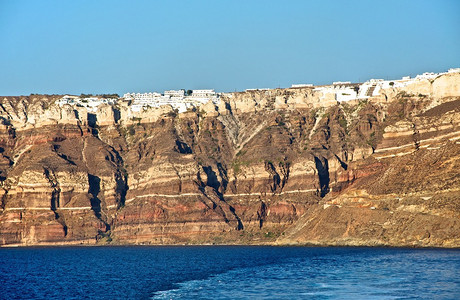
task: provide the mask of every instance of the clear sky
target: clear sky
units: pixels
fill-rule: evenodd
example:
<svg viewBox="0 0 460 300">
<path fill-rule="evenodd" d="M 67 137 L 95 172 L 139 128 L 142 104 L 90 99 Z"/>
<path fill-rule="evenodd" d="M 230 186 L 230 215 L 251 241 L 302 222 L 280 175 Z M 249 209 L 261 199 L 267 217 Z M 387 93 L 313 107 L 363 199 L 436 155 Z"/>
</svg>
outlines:
<svg viewBox="0 0 460 300">
<path fill-rule="evenodd" d="M 232 91 L 253 88 L 287 87 L 294 83 L 326 84 L 335 81 L 364 81 L 371 78 L 384 78 L 393 79 L 425 72 L 440 72 L 452 67 L 460 67 L 460 1 L 456 0 L 329 1 L 212 0 L 206 1 L 96 1 L 0 0 L 0 95 L 27 95 L 31 93 L 63 94 L 144 92 L 171 89 L 188 89 L 213 88 L 217 91 Z"/>
</svg>

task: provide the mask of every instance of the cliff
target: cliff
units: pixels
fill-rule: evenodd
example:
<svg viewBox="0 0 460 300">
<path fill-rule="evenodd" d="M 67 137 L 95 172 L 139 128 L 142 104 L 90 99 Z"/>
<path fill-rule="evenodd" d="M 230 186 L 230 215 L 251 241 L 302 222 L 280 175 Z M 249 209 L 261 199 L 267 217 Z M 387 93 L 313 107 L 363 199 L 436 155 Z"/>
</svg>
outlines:
<svg viewBox="0 0 460 300">
<path fill-rule="evenodd" d="M 391 88 L 368 100 L 339 102 L 318 93 L 310 87 L 234 93 L 222 99 L 218 106 L 208 102 L 197 111 L 177 114 L 167 106 L 134 113 L 125 105 L 100 107 L 96 113 L 89 113 L 83 108 L 55 105 L 55 96 L 0 97 L 0 179 L 1 183 L 0 245 L 89 244 L 257 244 L 370 245 L 436 247 L 460 247 L 460 73 L 451 73 L 402 88 Z"/>
</svg>

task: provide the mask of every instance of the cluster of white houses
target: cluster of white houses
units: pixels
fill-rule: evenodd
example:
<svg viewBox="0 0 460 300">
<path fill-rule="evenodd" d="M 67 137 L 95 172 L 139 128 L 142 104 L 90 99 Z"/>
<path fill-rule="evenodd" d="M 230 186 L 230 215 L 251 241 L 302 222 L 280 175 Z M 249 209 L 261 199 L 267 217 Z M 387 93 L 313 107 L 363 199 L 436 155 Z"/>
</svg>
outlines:
<svg viewBox="0 0 460 300">
<path fill-rule="evenodd" d="M 220 96 L 212 89 L 205 89 L 201 90 L 192 90 L 190 94 L 187 96 L 185 90 L 166 90 L 163 94 L 155 92 L 143 93 L 128 93 L 124 94 L 123 98 L 86 97 L 66 95 L 55 102 L 59 105 L 62 106 L 66 104 L 84 107 L 90 112 L 96 112 L 99 105 L 106 104 L 113 105 L 120 101 L 127 101 L 131 110 L 134 112 L 138 112 L 149 107 L 159 107 L 165 105 L 169 105 L 178 110 L 178 112 L 184 112 L 190 108 L 197 107 L 210 101 L 216 104 L 218 103 Z"/>
<path fill-rule="evenodd" d="M 99 105 L 106 104 L 113 105 L 117 103 L 118 99 L 119 98 L 114 98 L 92 97 L 81 97 L 69 95 L 65 95 L 65 96 L 55 102 L 59 105 L 62 106 L 66 104 L 84 107 L 89 111 L 92 112 L 96 112 Z"/>
<path fill-rule="evenodd" d="M 371 79 L 363 83 L 340 82 L 342 81 L 335 82 L 331 85 L 319 86 L 315 87 L 311 84 L 293 84 L 290 88 L 300 88 L 311 87 L 314 91 L 323 93 L 322 94 L 324 98 L 331 94 L 335 95 L 335 100 L 340 101 L 347 101 L 357 99 L 366 99 L 370 97 L 379 95 L 380 90 L 390 88 L 401 88 L 414 83 L 417 81 L 427 79 L 433 79 L 441 75 L 449 73 L 460 73 L 460 68 L 454 68 L 442 73 L 435 73 L 427 72 L 412 78 L 410 76 L 406 76 L 401 79 L 397 80 Z"/>
<path fill-rule="evenodd" d="M 188 109 L 207 103 L 209 101 L 213 101 L 216 105 L 220 97 L 213 89 L 206 89 L 204 90 L 192 90 L 190 94 L 186 96 L 185 90 L 168 90 L 161 94 L 156 92 L 144 93 L 128 93 L 124 94 L 123 98 L 128 101 L 131 101 L 131 110 L 137 112 L 138 112 L 149 107 L 159 107 L 165 105 L 169 105 L 178 110 L 178 112 L 184 112 Z"/>
<path fill-rule="evenodd" d="M 166 90 L 163 94 L 155 92 L 143 93 L 125 93 L 122 99 L 114 98 L 66 96 L 56 101 L 60 105 L 68 104 L 77 106 L 86 107 L 88 111 L 95 112 L 100 104 L 105 104 L 113 105 L 119 101 L 127 101 L 131 110 L 136 112 L 153 107 L 159 107 L 165 105 L 169 105 L 179 112 L 184 112 L 193 107 L 197 107 L 210 101 L 217 104 L 220 99 L 220 96 L 225 95 L 231 97 L 231 94 L 217 93 L 212 89 L 205 89 L 201 90 L 193 90 L 186 93 L 185 90 Z M 290 88 L 311 88 L 313 91 L 321 94 L 322 99 L 333 97 L 338 101 L 347 101 L 357 99 L 366 99 L 380 94 L 380 90 L 390 88 L 402 88 L 415 82 L 420 80 L 433 79 L 441 75 L 449 73 L 460 73 L 460 68 L 455 68 L 443 73 L 424 73 L 413 78 L 408 76 L 395 80 L 371 79 L 363 83 L 355 83 L 338 81 L 331 84 L 333 85 L 315 86 L 312 84 L 293 84 Z M 246 92 L 270 90 L 266 88 L 262 89 L 247 89 Z"/>
</svg>

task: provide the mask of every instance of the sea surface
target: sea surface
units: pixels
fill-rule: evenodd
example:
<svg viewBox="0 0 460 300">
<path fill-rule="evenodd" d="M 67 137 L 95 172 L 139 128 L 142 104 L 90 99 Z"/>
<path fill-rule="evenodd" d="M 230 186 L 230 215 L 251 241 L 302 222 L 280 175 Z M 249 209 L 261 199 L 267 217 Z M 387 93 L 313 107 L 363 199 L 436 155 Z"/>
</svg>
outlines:
<svg viewBox="0 0 460 300">
<path fill-rule="evenodd" d="M 144 246 L 129 246 L 125 247 L 68 247 L 0 248 L 0 299 L 417 299 L 460 299 L 460 250 L 367 248 L 274 247 L 242 246 L 148 247 Z"/>
</svg>

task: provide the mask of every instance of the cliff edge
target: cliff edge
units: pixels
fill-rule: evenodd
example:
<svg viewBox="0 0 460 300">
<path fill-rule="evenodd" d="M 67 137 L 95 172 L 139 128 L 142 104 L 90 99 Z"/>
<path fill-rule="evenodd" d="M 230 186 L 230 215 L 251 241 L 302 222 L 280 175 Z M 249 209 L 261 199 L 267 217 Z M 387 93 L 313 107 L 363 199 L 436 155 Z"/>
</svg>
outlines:
<svg viewBox="0 0 460 300">
<path fill-rule="evenodd" d="M 310 87 L 240 92 L 222 96 L 218 104 L 210 102 L 194 110 L 179 114 L 168 106 L 132 112 L 127 104 L 103 105 L 95 113 L 76 106 L 56 104 L 57 96 L 35 95 L 23 97 L 0 97 L 0 245 L 113 244 L 204 244 L 337 245 L 440 247 L 460 247 L 460 73 L 450 73 L 401 87 L 389 87 L 364 100 L 339 101 Z"/>
</svg>

